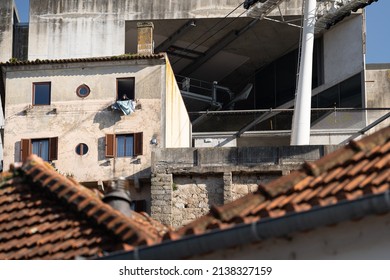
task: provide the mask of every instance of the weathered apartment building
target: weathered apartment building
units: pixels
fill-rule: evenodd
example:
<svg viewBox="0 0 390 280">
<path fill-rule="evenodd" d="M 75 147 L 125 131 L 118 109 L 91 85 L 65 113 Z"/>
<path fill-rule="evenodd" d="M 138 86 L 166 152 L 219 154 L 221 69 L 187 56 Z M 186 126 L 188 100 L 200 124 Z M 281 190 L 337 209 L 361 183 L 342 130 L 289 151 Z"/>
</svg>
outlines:
<svg viewBox="0 0 390 280">
<path fill-rule="evenodd" d="M 255 4 L 247 11 L 243 9 L 239 0 L 189 1 L 154 0 L 146 2 L 138 0 L 108 1 L 98 0 L 46 1 L 30 0 L 30 17 L 28 25 L 19 24 L 17 13 L 12 0 L 1 2 L 2 19 L 0 41 L 0 61 L 6 62 L 13 57 L 23 61 L 3 64 L 5 122 L 4 137 L 4 161 L 6 165 L 33 151 L 35 145 L 48 146 L 48 156 L 57 155 L 52 161 L 61 172 L 73 174 L 78 181 L 94 183 L 123 176 L 129 178 L 139 191 L 132 190 L 133 199 L 152 199 L 147 209 L 156 218 L 168 224 L 178 226 L 206 213 L 212 204 L 223 204 L 254 190 L 258 184 L 286 174 L 304 160 L 314 160 L 334 149 L 325 145 L 342 144 L 388 113 L 390 88 L 389 65 L 365 65 L 365 17 L 362 8 L 373 1 L 319 1 L 315 35 L 312 89 L 312 118 L 310 144 L 320 146 L 290 147 L 291 123 L 296 87 L 302 16 L 302 1 L 267 1 Z M 158 54 L 128 56 L 123 54 L 138 52 L 138 22 L 153 22 L 153 43 L 148 47 Z M 108 109 L 122 96 L 118 92 L 122 84 L 132 87 L 137 104 L 134 113 L 128 115 Z M 44 92 L 50 91 L 50 104 L 34 104 L 35 88 Z M 125 147 L 129 140 L 134 147 L 127 158 L 115 156 L 119 146 Z M 151 187 L 137 188 L 149 176 L 152 170 L 153 176 Z M 92 92 L 86 97 L 79 96 L 80 90 Z M 159 150 L 175 147 L 192 149 Z M 139 144 L 142 131 L 142 150 Z M 225 147 L 210 150 L 206 147 Z"/>
</svg>

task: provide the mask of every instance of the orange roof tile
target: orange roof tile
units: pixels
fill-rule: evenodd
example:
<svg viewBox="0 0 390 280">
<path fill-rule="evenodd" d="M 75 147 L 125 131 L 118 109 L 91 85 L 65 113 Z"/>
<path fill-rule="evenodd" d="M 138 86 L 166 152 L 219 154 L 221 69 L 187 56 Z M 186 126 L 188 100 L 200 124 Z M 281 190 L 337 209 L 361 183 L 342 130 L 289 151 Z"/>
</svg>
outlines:
<svg viewBox="0 0 390 280">
<path fill-rule="evenodd" d="M 105 254 L 105 253 L 145 244 L 150 245 L 160 242 L 162 234 L 166 232 L 167 228 L 150 218 L 138 213 L 133 213 L 131 218 L 125 216 L 105 203 L 91 191 L 74 181 L 60 175 L 54 169 L 41 159 L 33 154 L 20 168 L 14 167 L 12 173 L 3 173 L 0 191 L 0 259 L 73 259 L 77 257 L 92 257 Z"/>
</svg>

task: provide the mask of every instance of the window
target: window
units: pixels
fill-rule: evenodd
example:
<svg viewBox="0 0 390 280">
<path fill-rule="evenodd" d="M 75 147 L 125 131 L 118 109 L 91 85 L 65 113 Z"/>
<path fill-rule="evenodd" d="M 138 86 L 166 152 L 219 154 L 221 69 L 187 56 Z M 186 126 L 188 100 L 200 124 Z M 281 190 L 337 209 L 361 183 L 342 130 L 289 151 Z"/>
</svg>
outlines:
<svg viewBox="0 0 390 280">
<path fill-rule="evenodd" d="M 45 82 L 41 83 L 34 83 L 33 86 L 33 105 L 50 105 L 51 97 L 51 83 L 49 82 Z"/>
<path fill-rule="evenodd" d="M 89 149 L 88 150 L 88 146 L 84 143 L 81 143 L 77 145 L 75 150 L 77 154 L 82 156 L 83 155 L 87 154 Z"/>
<path fill-rule="evenodd" d="M 143 133 L 124 134 L 120 134 L 116 135 L 114 134 L 106 134 L 106 145 L 105 149 L 106 157 L 130 157 L 135 156 L 142 155 L 143 151 Z"/>
<path fill-rule="evenodd" d="M 134 93 L 135 83 L 135 79 L 133 78 L 118 78 L 117 81 L 117 100 L 124 100 L 129 99 L 134 100 L 135 95 Z"/>
<path fill-rule="evenodd" d="M 58 154 L 58 137 L 53 138 L 33 139 L 21 139 L 21 161 L 25 161 L 30 154 L 35 154 L 42 158 L 42 159 L 46 161 L 57 160 Z"/>
<path fill-rule="evenodd" d="M 90 88 L 85 84 L 80 85 L 76 90 L 76 93 L 79 97 L 83 98 L 88 96 L 90 93 Z"/>
</svg>

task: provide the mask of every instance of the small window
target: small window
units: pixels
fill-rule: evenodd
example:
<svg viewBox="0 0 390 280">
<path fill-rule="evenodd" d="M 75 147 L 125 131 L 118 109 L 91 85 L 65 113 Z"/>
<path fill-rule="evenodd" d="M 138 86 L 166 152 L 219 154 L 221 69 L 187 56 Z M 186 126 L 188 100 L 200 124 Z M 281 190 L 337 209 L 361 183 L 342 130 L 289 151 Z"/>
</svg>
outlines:
<svg viewBox="0 0 390 280">
<path fill-rule="evenodd" d="M 33 105 L 50 105 L 51 99 L 51 83 L 49 82 L 46 82 L 42 83 L 34 83 L 33 86 Z"/>
<path fill-rule="evenodd" d="M 127 134 L 121 134 L 117 135 L 113 134 L 106 134 L 106 157 L 131 157 L 135 156 L 142 155 L 143 151 L 143 132 L 139 133 Z"/>
<path fill-rule="evenodd" d="M 118 78 L 117 81 L 117 100 L 125 100 L 127 99 L 134 100 L 135 94 L 134 95 L 135 79 L 133 78 Z"/>
<path fill-rule="evenodd" d="M 81 85 L 76 89 L 76 93 L 79 97 L 83 98 L 88 96 L 90 93 L 90 89 L 87 85 L 83 84 Z"/>
<path fill-rule="evenodd" d="M 89 149 L 88 150 L 88 146 L 86 144 L 82 143 L 81 143 L 77 145 L 75 151 L 76 149 L 76 152 L 77 154 L 82 156 L 83 155 L 87 154 Z"/>
<path fill-rule="evenodd" d="M 58 137 L 53 138 L 33 139 L 21 139 L 21 161 L 25 161 L 30 154 L 35 154 L 42 158 L 42 159 L 46 161 L 57 160 L 58 156 Z"/>
</svg>

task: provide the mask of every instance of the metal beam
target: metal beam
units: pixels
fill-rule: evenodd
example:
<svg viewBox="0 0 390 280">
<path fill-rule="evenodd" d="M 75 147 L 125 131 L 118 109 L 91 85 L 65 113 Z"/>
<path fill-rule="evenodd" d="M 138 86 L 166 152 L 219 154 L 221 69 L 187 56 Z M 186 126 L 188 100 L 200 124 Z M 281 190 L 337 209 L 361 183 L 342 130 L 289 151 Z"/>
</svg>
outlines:
<svg viewBox="0 0 390 280">
<path fill-rule="evenodd" d="M 206 51 L 204 55 L 188 66 L 180 72 L 180 75 L 188 76 L 192 73 L 216 54 L 251 28 L 260 20 L 258 19 L 254 19 L 246 26 L 240 30 L 238 31 L 234 30 L 230 32 L 216 44 L 211 47 Z"/>
<path fill-rule="evenodd" d="M 163 42 L 158 46 L 155 48 L 155 52 L 157 53 L 159 52 L 166 51 L 168 48 L 170 46 L 175 42 L 187 32 L 195 26 L 195 21 L 193 20 L 189 20 L 182 26 L 170 36 Z"/>
</svg>

